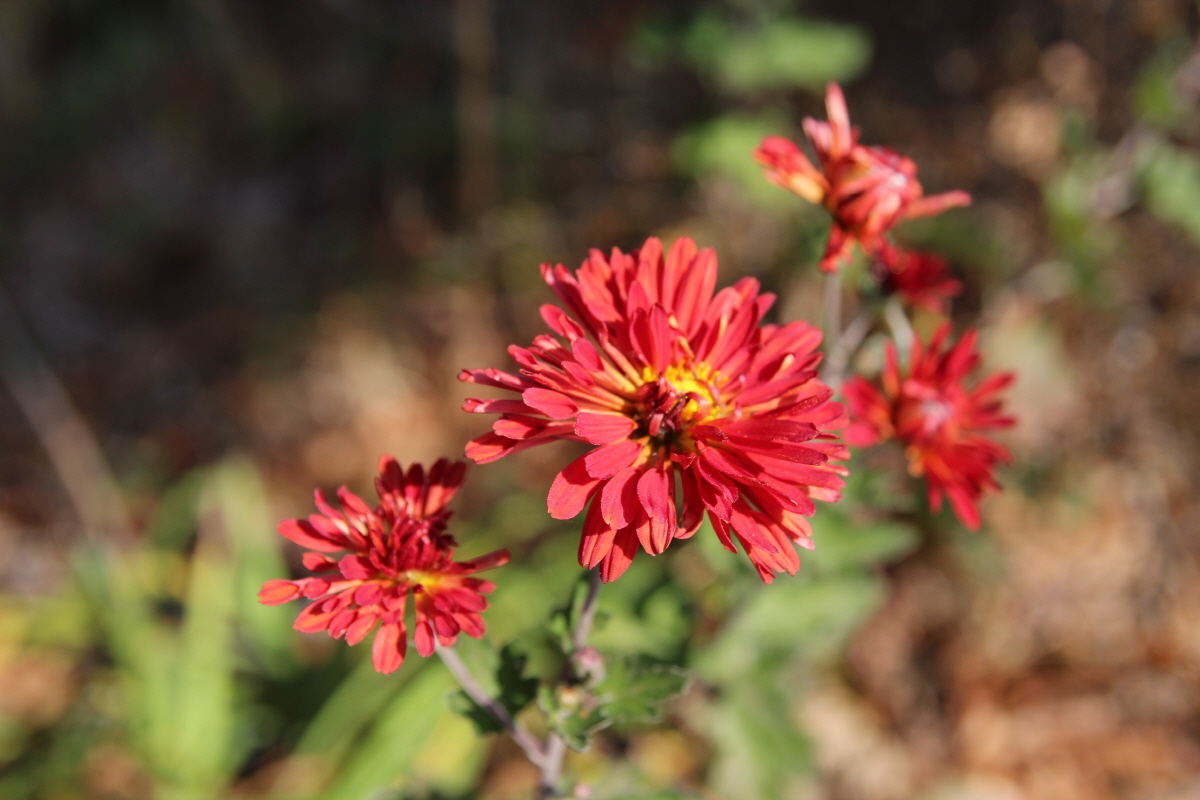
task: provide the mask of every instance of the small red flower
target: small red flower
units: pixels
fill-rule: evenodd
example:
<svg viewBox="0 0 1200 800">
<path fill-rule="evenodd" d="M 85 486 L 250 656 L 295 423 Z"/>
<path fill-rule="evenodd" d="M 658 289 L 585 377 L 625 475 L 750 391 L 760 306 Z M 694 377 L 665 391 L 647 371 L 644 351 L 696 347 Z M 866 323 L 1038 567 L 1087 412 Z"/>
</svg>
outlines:
<svg viewBox="0 0 1200 800">
<path fill-rule="evenodd" d="M 674 539 L 692 537 L 707 512 L 723 545 L 734 552 L 737 539 L 766 582 L 777 572 L 795 573 L 800 563 L 792 542 L 811 548 L 808 518 L 816 509 L 812 499 L 838 500 L 846 469 L 827 462 L 847 458 L 847 450 L 825 431 L 846 424 L 845 411 L 817 376 L 819 330 L 801 320 L 781 326 L 759 324 L 775 296 L 758 294 L 758 282 L 748 277 L 714 295 L 718 266 L 712 249 L 698 250 L 690 239 L 677 239 L 665 259 L 660 241 L 652 237 L 636 255 L 592 253 L 574 275 L 561 265 L 542 267 L 543 276 L 571 313 L 549 304 L 541 308 L 543 318 L 557 336 L 539 335 L 530 348 L 508 348 L 521 368 L 519 375 L 492 369 L 463 371 L 460 379 L 519 393 L 517 399 L 467 400 L 465 411 L 502 414 L 491 431 L 468 444 L 467 455 L 482 464 L 546 442 L 567 438 L 596 446 L 557 475 L 548 495 L 548 510 L 555 519 L 572 519 L 589 503 L 579 553 L 580 563 L 588 569 L 599 565 L 605 582 L 619 577 L 640 548 L 656 556 Z"/>
<path fill-rule="evenodd" d="M 933 254 L 902 249 L 885 243 L 879 250 L 873 268 L 873 272 L 883 291 L 888 294 L 898 294 L 907 305 L 944 315 L 949 299 L 961 293 L 962 283 L 950 275 L 945 260 Z"/>
<path fill-rule="evenodd" d="M 818 157 L 820 169 L 816 168 L 793 141 L 777 136 L 766 137 L 755 152 L 755 158 L 765 169 L 768 180 L 799 195 L 810 202 L 824 205 L 834 219 L 825 254 L 820 263 L 821 271 L 834 272 L 848 259 L 855 241 L 870 255 L 882 244 L 884 235 L 901 220 L 934 215 L 952 207 L 970 204 L 970 196 L 961 190 L 925 197 L 916 176 L 916 165 L 910 160 L 884 147 L 868 147 L 858 144 L 858 129 L 851 127 L 844 97 L 839 86 L 832 83 L 827 86 L 826 102 L 828 123 L 806 118 L 802 126 Z"/>
<path fill-rule="evenodd" d="M 380 460 L 380 474 L 376 481 L 380 504 L 373 510 L 343 486 L 338 492 L 341 512 L 329 505 L 319 489 L 314 493 L 319 515 L 282 521 L 277 530 L 285 537 L 312 551 L 304 553 L 304 565 L 320 576 L 289 580 L 267 580 L 258 596 L 263 604 L 276 605 L 301 597 L 316 600 L 301 612 L 293 627 L 304 632 L 328 631 L 330 636 L 357 645 L 382 621 L 371 652 L 376 671 L 387 674 L 395 671 L 404 660 L 407 644 L 405 609 L 410 594 L 414 597 L 415 616 L 414 639 L 419 654 L 429 657 L 435 650 L 435 637 L 444 645 L 452 645 L 460 631 L 477 638 L 485 632 L 480 612 L 488 607 L 483 595 L 494 591 L 494 584 L 468 575 L 508 563 L 509 553 L 504 549 L 471 561 L 454 562 L 455 540 L 444 532 L 451 513 L 444 508 L 462 483 L 466 464 L 441 459 L 426 473 L 420 464 L 412 464 L 406 474 L 391 456 Z M 324 554 L 349 551 L 337 561 Z"/>
<path fill-rule="evenodd" d="M 1010 427 L 1016 420 L 1002 413 L 1002 402 L 996 395 L 1014 380 L 1012 372 L 994 373 L 969 390 L 963 381 L 980 366 L 982 360 L 976 349 L 977 333 L 969 330 L 953 347 L 943 350 L 951 328 L 946 322 L 935 331 L 927 348 L 915 339 L 907 375 L 901 375 L 895 345 L 889 344 L 879 386 L 857 376 L 846 382 L 843 389 L 854 420 L 845 435 L 851 446 L 862 447 L 895 437 L 905 445 L 911 475 L 926 477 L 929 504 L 934 511 L 939 511 L 946 496 L 958 517 L 969 529 L 977 529 L 981 521 L 977 505 L 984 491 L 1000 489 L 993 475 L 996 464 L 1010 461 L 1009 450 L 984 435 L 988 431 Z"/>
</svg>

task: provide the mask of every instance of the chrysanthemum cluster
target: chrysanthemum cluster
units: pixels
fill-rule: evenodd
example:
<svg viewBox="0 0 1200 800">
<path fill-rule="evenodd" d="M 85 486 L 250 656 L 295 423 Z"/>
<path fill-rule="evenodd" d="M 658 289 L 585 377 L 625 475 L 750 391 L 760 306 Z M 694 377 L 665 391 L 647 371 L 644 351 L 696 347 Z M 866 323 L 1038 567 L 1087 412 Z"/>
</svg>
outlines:
<svg viewBox="0 0 1200 800">
<path fill-rule="evenodd" d="M 432 655 L 436 640 L 451 645 L 461 631 L 477 638 L 485 631 L 480 612 L 488 607 L 483 595 L 494 591 L 493 583 L 470 576 L 474 573 L 508 563 L 509 553 L 504 549 L 471 561 L 453 561 L 454 539 L 445 532 L 450 513 L 445 507 L 461 483 L 466 465 L 441 458 L 427 473 L 416 463 L 405 472 L 391 456 L 383 457 L 376 482 L 380 503 L 374 510 L 343 486 L 338 492 L 341 511 L 330 505 L 319 490 L 314 495 L 319 514 L 283 521 L 278 528 L 282 535 L 309 550 L 303 556 L 304 566 L 319 575 L 295 580 L 270 580 L 261 588 L 259 600 L 272 606 L 302 597 L 315 601 L 301 612 L 293 627 L 304 632 L 328 631 L 330 636 L 356 645 L 379 624 L 372 651 L 374 667 L 383 674 L 395 671 L 405 658 L 407 644 L 406 605 L 411 595 L 415 612 L 414 641 L 420 655 Z M 337 560 L 328 555 L 345 551 Z"/>
<path fill-rule="evenodd" d="M 739 544 L 766 583 L 800 567 L 796 546 L 811 548 L 813 501 L 838 501 L 850 453 L 834 433 L 851 423 L 846 409 L 818 376 L 822 332 L 808 323 L 764 324 L 774 298 L 749 277 L 717 292 L 717 255 L 678 238 L 667 252 L 655 237 L 634 253 L 593 251 L 574 273 L 563 266 L 542 265 L 542 275 L 562 305 L 543 305 L 541 315 L 551 332 L 537 336 L 529 347 L 509 347 L 518 370 L 464 369 L 459 379 L 509 394 L 465 401 L 465 411 L 499 415 L 489 431 L 467 444 L 466 455 L 482 465 L 529 448 L 566 439 L 587 449 L 557 474 L 546 497 L 550 516 L 567 520 L 585 511 L 578 561 L 607 582 L 620 577 L 640 550 L 658 556 L 675 540 L 693 537 L 706 517 L 724 548 L 736 552 Z M 459 563 L 446 530 L 447 505 L 463 479 L 464 464 L 440 460 L 426 473 L 419 464 L 406 471 L 386 456 L 380 463 L 378 507 L 372 509 L 345 488 L 339 490 L 340 510 L 315 493 L 318 512 L 306 520 L 285 520 L 278 529 L 306 551 L 303 565 L 318 574 L 294 580 L 269 580 L 258 595 L 268 605 L 303 597 L 313 601 L 296 619 L 297 630 L 329 633 L 354 645 L 379 626 L 373 646 L 374 667 L 391 673 L 404 661 L 408 628 L 405 607 L 413 600 L 412 637 L 422 656 L 463 633 L 478 637 L 485 631 L 481 615 L 494 584 L 470 576 L 510 559 L 507 550 Z M 900 220 L 931 215 L 971 201 L 964 191 L 924 197 L 913 162 L 886 148 L 860 145 L 841 91 L 835 84 L 827 89 L 828 122 L 805 119 L 804 128 L 817 156 L 815 167 L 794 143 L 780 137 L 767 137 L 755 153 L 768 179 L 823 207 L 832 217 L 830 238 L 819 268 L 831 274 L 850 258 L 855 243 L 871 258 L 873 274 L 883 293 L 900 299 L 874 305 L 896 330 L 908 328 L 904 306 L 942 314 L 963 285 L 947 272 L 944 260 L 901 248 L 887 239 Z M 999 393 L 1012 379 L 1011 373 L 993 375 L 968 388 L 967 381 L 981 367 L 973 330 L 949 347 L 950 325 L 945 322 L 926 345 L 915 339 L 906 369 L 889 344 L 885 367 L 877 383 L 855 376 L 843 386 L 853 420 L 845 440 L 856 447 L 896 439 L 904 445 L 912 475 L 925 477 L 930 505 L 938 511 L 946 497 L 961 520 L 972 529 L 980 524 L 978 500 L 996 486 L 995 466 L 1010 458 L 1005 448 L 986 436 L 1014 422 L 1003 413 Z M 839 334 L 836 384 L 850 360 L 844 341 L 856 329 L 858 343 L 874 324 L 853 325 Z"/>
<path fill-rule="evenodd" d="M 817 376 L 821 332 L 804 321 L 764 326 L 761 319 L 774 300 L 750 277 L 716 293 L 717 256 L 686 238 L 677 240 L 665 256 L 659 240 L 650 238 L 637 254 L 593 252 L 575 274 L 560 265 L 543 265 L 543 276 L 566 308 L 542 306 L 542 316 L 555 335 L 540 335 L 529 348 L 510 347 L 519 375 L 492 369 L 463 371 L 460 379 L 517 393 L 517 399 L 467 400 L 466 411 L 501 414 L 490 432 L 468 444 L 467 455 L 481 464 L 553 440 L 568 439 L 593 447 L 559 473 L 550 490 L 547 503 L 552 517 L 568 520 L 588 506 L 579 553 L 580 564 L 599 568 L 605 582 L 623 574 L 639 548 L 657 556 L 675 539 L 693 536 L 706 513 L 723 545 L 733 552 L 738 541 L 766 582 L 779 572 L 795 573 L 800 563 L 792 542 L 809 548 L 814 499 L 837 500 L 846 470 L 830 462 L 846 459 L 846 449 L 828 432 L 845 424 L 845 411 Z"/>
</svg>

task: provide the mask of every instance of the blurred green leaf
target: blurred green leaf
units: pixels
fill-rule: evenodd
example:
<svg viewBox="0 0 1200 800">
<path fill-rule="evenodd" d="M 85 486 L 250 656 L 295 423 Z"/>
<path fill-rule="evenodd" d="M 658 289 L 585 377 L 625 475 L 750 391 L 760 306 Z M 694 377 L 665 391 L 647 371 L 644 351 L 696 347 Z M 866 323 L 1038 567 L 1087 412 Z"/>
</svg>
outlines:
<svg viewBox="0 0 1200 800">
<path fill-rule="evenodd" d="M 1161 219 L 1183 228 L 1195 242 L 1200 243 L 1200 158 L 1196 154 L 1163 141 L 1156 141 L 1146 148 L 1140 181 L 1147 209 Z"/>
<path fill-rule="evenodd" d="M 402 670 L 394 675 L 386 676 L 376 672 L 368 653 L 360 661 L 351 673 L 344 678 L 309 723 L 295 748 L 296 754 L 316 756 L 330 763 L 337 763 L 350 751 L 381 708 L 385 706 L 415 675 L 416 670 Z"/>
<path fill-rule="evenodd" d="M 858 27 L 786 17 L 769 23 L 758 30 L 732 33 L 720 46 L 708 51 L 707 59 L 721 87 L 735 93 L 748 93 L 769 89 L 788 89 L 798 87 L 820 90 L 830 81 L 845 82 L 860 74 L 870 61 L 871 41 Z"/>
<path fill-rule="evenodd" d="M 157 548 L 180 552 L 190 544 L 196 532 L 197 510 L 206 477 L 205 470 L 198 469 L 189 473 L 165 491 L 157 502 L 154 513 L 146 530 L 146 539 Z"/>
<path fill-rule="evenodd" d="M 813 767 L 811 746 L 791 716 L 789 695 L 770 684 L 780 679 L 777 670 L 756 670 L 728 687 L 728 692 L 712 709 L 709 721 L 710 732 L 717 746 L 710 774 L 710 788 L 729 796 L 748 796 L 770 800 L 786 797 L 785 788 L 790 777 L 810 771 Z"/>
<path fill-rule="evenodd" d="M 854 573 L 813 576 L 802 572 L 800 576 L 777 578 L 773 584 L 754 593 L 746 604 L 728 621 L 713 644 L 697 656 L 693 667 L 704 677 L 718 681 L 735 680 L 767 656 L 789 657 L 794 653 L 811 660 L 829 657 L 877 605 L 882 596 L 882 588 L 877 578 L 866 574 Z"/>
<path fill-rule="evenodd" d="M 868 568 L 889 562 L 913 550 L 918 542 L 917 532 L 910 526 L 899 522 L 875 522 L 863 525 L 855 524 L 845 516 L 830 509 L 813 521 L 815 549 L 802 555 L 804 566 L 826 572 L 856 568 Z"/>
<path fill-rule="evenodd" d="M 731 181 L 741 189 L 748 199 L 767 209 L 787 209 L 804 206 L 803 202 L 791 194 L 769 183 L 763 176 L 761 167 L 753 160 L 753 153 L 764 137 L 785 133 L 790 127 L 786 119 L 776 111 L 767 111 L 755 115 L 739 114 L 728 114 L 691 129 L 676 141 L 674 152 L 675 162 L 682 172 L 694 178 L 721 177 Z"/>
<path fill-rule="evenodd" d="M 398 695 L 383 710 L 377 710 L 376 720 L 367 736 L 353 747 L 347 763 L 328 790 L 321 794 L 322 800 L 360 800 L 391 784 L 408 771 L 445 710 L 443 697 L 454 681 L 446 670 L 414 659 L 404 667 L 418 671 Z"/>
<path fill-rule="evenodd" d="M 296 670 L 297 664 L 293 650 L 294 635 L 291 626 L 296 611 L 286 606 L 267 606 L 258 602 L 256 594 L 266 580 L 287 576 L 287 567 L 279 549 L 283 540 L 275 531 L 276 520 L 272 519 L 261 475 L 248 459 L 235 457 L 214 468 L 209 479 L 206 500 L 211 513 L 218 514 L 232 555 L 235 571 L 233 590 L 236 601 L 237 620 L 245 641 L 258 664 L 274 675 L 284 675 Z"/>
<path fill-rule="evenodd" d="M 93 550 L 79 561 L 80 579 L 98 612 L 106 643 L 118 669 L 122 689 L 130 708 L 129 727 L 131 737 L 158 782 L 162 797 L 187 799 L 217 797 L 242 755 L 235 745 L 233 611 L 235 606 L 234 575 L 219 525 L 206 521 L 191 561 L 182 623 L 177 630 L 155 616 L 156 600 L 145 580 L 138 580 L 133 565 L 140 561 L 152 565 L 158 562 L 146 553 L 119 554 Z"/>
<path fill-rule="evenodd" d="M 1085 297 L 1097 301 L 1102 287 L 1101 275 L 1118 242 L 1111 227 L 1097 222 L 1093 213 L 1093 203 L 1095 188 L 1108 162 L 1107 153 L 1096 150 L 1088 155 L 1074 158 L 1071 164 L 1043 184 L 1043 200 L 1049 225 L 1059 249 L 1070 267 L 1076 290 Z"/>
<path fill-rule="evenodd" d="M 1173 129 L 1191 109 L 1187 108 L 1175 83 L 1176 74 L 1186 58 L 1192 45 L 1189 37 L 1184 34 L 1166 38 L 1158 47 L 1155 53 L 1142 67 L 1133 86 L 1133 103 L 1136 115 L 1143 121 L 1160 130 L 1168 131 Z"/>
</svg>

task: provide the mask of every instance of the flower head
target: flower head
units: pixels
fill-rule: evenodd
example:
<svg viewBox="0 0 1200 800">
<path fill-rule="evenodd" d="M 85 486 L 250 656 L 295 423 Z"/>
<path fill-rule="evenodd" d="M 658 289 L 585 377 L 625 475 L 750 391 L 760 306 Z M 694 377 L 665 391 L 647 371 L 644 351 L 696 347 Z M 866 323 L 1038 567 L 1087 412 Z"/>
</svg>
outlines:
<svg viewBox="0 0 1200 800">
<path fill-rule="evenodd" d="M 259 594 L 260 602 L 274 606 L 302 596 L 314 601 L 299 614 L 293 627 L 304 632 L 328 631 L 330 636 L 357 645 L 381 622 L 371 653 L 376 670 L 387 675 L 402 664 L 407 648 L 405 609 L 409 596 L 414 598 L 415 618 L 414 639 L 418 652 L 425 657 L 435 652 L 435 638 L 444 645 L 452 644 L 460 631 L 477 638 L 485 631 L 480 613 L 488 606 L 482 595 L 494 591 L 494 583 L 468 576 L 509 562 L 509 552 L 501 550 L 468 562 L 453 561 L 454 539 L 444 531 L 451 513 L 444 508 L 461 484 L 466 464 L 439 459 L 426 474 L 421 464 L 412 464 L 406 473 L 391 456 L 383 457 L 376 483 L 380 504 L 373 510 L 343 486 L 338 492 L 341 510 L 333 508 L 318 489 L 314 496 L 319 513 L 306 519 L 289 519 L 279 524 L 279 533 L 310 551 L 304 554 L 304 565 L 319 576 L 295 580 L 267 580 Z M 347 551 L 337 561 L 326 554 Z"/>
<path fill-rule="evenodd" d="M 945 313 L 949 299 L 961 293 L 962 283 L 950 275 L 945 260 L 933 254 L 902 249 L 886 243 L 879 250 L 872 272 L 886 294 L 896 294 L 908 305 L 940 314 Z"/>
<path fill-rule="evenodd" d="M 580 563 L 589 569 L 599 565 L 605 582 L 622 575 L 639 548 L 653 555 L 663 552 L 673 539 L 693 536 L 707 511 L 720 541 L 732 552 L 739 541 L 765 582 L 778 572 L 794 573 L 800 563 L 792 542 L 810 548 L 812 499 L 838 500 L 845 469 L 828 462 L 848 457 L 845 448 L 824 431 L 845 424 L 845 410 L 816 376 L 821 332 L 804 321 L 772 326 L 759 324 L 775 297 L 758 293 L 758 282 L 748 277 L 714 295 L 717 273 L 716 255 L 685 238 L 676 241 L 665 258 L 660 241 L 652 238 L 635 254 L 593 252 L 574 275 L 561 265 L 542 267 L 543 277 L 567 307 L 542 306 L 542 316 L 556 336 L 539 335 L 529 348 L 509 347 L 521 371 L 519 375 L 492 369 L 463 371 L 460 379 L 518 393 L 516 399 L 467 400 L 466 411 L 501 414 L 491 431 L 468 444 L 467 455 L 482 464 L 545 442 L 564 439 L 588 443 L 594 447 L 559 473 L 548 494 L 548 511 L 557 519 L 571 519 L 588 506 L 579 553 Z"/>
<path fill-rule="evenodd" d="M 826 102 L 828 123 L 806 118 L 802 126 L 816 153 L 820 168 L 814 166 L 794 142 L 779 136 L 766 137 L 755 152 L 755 157 L 765 169 L 768 180 L 799 195 L 810 202 L 823 204 L 834 219 L 825 254 L 820 263 L 822 271 L 833 272 L 849 258 L 855 241 L 870 255 L 879 248 L 886 233 L 903 219 L 934 215 L 952 207 L 970 204 L 970 195 L 959 190 L 925 198 L 917 178 L 915 163 L 887 148 L 862 146 L 858 142 L 858 130 L 850 125 L 847 107 L 840 86 L 832 83 L 827 86 Z"/>
<path fill-rule="evenodd" d="M 1008 449 L 983 435 L 989 431 L 1010 427 L 1016 421 L 1003 413 L 998 393 L 1015 379 L 1013 373 L 994 373 L 969 389 L 964 380 L 979 368 L 982 359 L 976 351 L 977 332 L 969 331 L 953 347 L 945 348 L 951 326 L 944 322 L 933 335 L 927 347 L 914 340 L 908 372 L 902 375 L 895 346 L 888 344 L 885 366 L 878 386 L 857 375 L 845 384 L 844 391 L 853 421 L 845 436 L 851 446 L 866 446 L 894 437 L 904 444 L 911 474 L 925 477 L 930 507 L 937 512 L 946 496 L 959 519 L 972 530 L 981 522 L 977 504 L 985 490 L 999 488 L 993 473 L 996 465 L 1010 460 Z"/>
</svg>

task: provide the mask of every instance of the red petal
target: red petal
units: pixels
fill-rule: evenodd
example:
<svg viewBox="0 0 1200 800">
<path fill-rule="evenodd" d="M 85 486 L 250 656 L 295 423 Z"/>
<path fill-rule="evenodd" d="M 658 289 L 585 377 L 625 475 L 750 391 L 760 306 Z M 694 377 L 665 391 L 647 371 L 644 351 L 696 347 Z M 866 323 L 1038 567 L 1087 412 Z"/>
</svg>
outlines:
<svg viewBox="0 0 1200 800">
<path fill-rule="evenodd" d="M 339 561 L 338 566 L 344 577 L 350 580 L 366 580 L 376 576 L 376 571 L 367 558 L 357 555 L 347 555 Z"/>
<path fill-rule="evenodd" d="M 431 655 L 435 650 L 435 639 L 432 625 L 427 616 L 422 615 L 415 621 L 414 636 L 414 642 L 420 655 L 427 657 Z"/>
<path fill-rule="evenodd" d="M 405 657 L 407 644 L 405 629 L 402 622 L 382 624 L 375 638 L 372 649 L 372 659 L 375 669 L 382 674 L 390 674 L 400 667 Z"/>
<path fill-rule="evenodd" d="M 602 490 L 600 501 L 600 510 L 604 521 L 615 530 L 624 527 L 637 519 L 641 507 L 638 496 L 637 480 L 640 475 L 639 471 L 633 468 L 626 468 L 607 481 Z"/>
<path fill-rule="evenodd" d="M 367 611 L 361 611 L 356 619 L 348 628 L 345 633 L 345 640 L 348 645 L 355 645 L 362 641 L 370 632 L 379 620 L 378 613 Z"/>
<path fill-rule="evenodd" d="M 608 583 L 620 577 L 631 563 L 638 547 L 638 539 L 632 528 L 625 528 L 617 533 L 610 549 L 600 565 L 600 572 L 602 581 Z"/>
<path fill-rule="evenodd" d="M 579 546 L 578 559 L 581 566 L 589 569 L 593 568 L 605 558 L 611 549 L 616 530 L 606 524 L 600 512 L 600 502 L 593 501 L 589 508 L 584 524 Z"/>
<path fill-rule="evenodd" d="M 552 419 L 560 420 L 572 418 L 579 410 L 578 406 L 568 397 L 562 393 L 543 388 L 533 388 L 523 391 L 522 400 L 528 405 L 544 414 Z"/>
<path fill-rule="evenodd" d="M 329 623 L 338 611 L 330 611 L 322 612 L 317 609 L 323 605 L 323 601 L 319 601 L 306 607 L 298 616 L 293 625 L 294 629 L 302 632 L 313 633 L 328 629 Z"/>
<path fill-rule="evenodd" d="M 576 516 L 599 484 L 601 479 L 591 477 L 584 463 L 589 454 L 576 460 L 557 475 L 550 489 L 547 500 L 548 511 L 553 518 L 563 520 L 570 519 Z"/>
<path fill-rule="evenodd" d="M 637 486 L 638 497 L 649 518 L 649 535 L 650 547 L 648 551 L 652 555 L 657 555 L 663 552 L 669 544 L 675 533 L 676 527 L 676 517 L 673 496 L 673 482 L 665 469 L 656 468 L 647 471 L 639 478 Z"/>
<path fill-rule="evenodd" d="M 323 572 L 337 570 L 337 562 L 323 555 L 313 552 L 305 552 L 302 557 L 302 562 L 307 569 L 314 572 Z"/>
<path fill-rule="evenodd" d="M 636 424 L 633 419 L 623 414 L 586 411 L 580 411 L 576 419 L 575 432 L 587 441 L 595 445 L 604 445 L 628 438 L 636 428 Z"/>
<path fill-rule="evenodd" d="M 346 548 L 345 543 L 331 540 L 322 534 L 307 520 L 293 519 L 288 519 L 280 522 L 277 529 L 280 534 L 292 541 L 304 547 L 321 552 L 335 552 Z"/>
<path fill-rule="evenodd" d="M 603 363 L 598 352 L 590 341 L 583 339 L 577 339 L 572 344 L 572 351 L 575 358 L 582 366 L 591 371 L 601 371 L 603 368 Z"/>
<path fill-rule="evenodd" d="M 259 603 L 270 605 L 278 605 L 300 597 L 302 590 L 292 581 L 280 579 L 266 581 L 258 594 Z"/>
<path fill-rule="evenodd" d="M 459 570 L 459 574 L 469 574 L 490 569 L 508 564 L 511 557 L 509 551 L 505 549 L 501 549 L 472 560 L 458 563 Z"/>
<path fill-rule="evenodd" d="M 602 479 L 611 477 L 621 470 L 634 465 L 643 451 L 643 443 L 627 439 L 598 447 L 582 457 L 587 473 L 594 478 Z"/>
<path fill-rule="evenodd" d="M 379 583 L 371 582 L 359 586 L 354 592 L 354 603 L 360 606 L 369 606 L 374 605 L 381 600 L 383 593 L 383 588 Z"/>
</svg>

